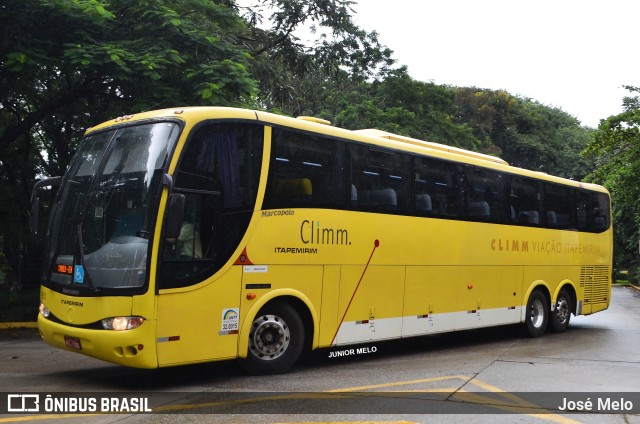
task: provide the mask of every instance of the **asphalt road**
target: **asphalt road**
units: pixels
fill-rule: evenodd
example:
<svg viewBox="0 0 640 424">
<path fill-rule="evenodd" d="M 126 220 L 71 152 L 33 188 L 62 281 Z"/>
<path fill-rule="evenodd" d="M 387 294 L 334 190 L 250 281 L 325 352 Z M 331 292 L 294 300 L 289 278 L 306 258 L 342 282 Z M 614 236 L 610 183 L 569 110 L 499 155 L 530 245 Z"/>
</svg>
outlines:
<svg viewBox="0 0 640 424">
<path fill-rule="evenodd" d="M 524 338 L 518 327 L 507 327 L 357 346 L 351 354 L 335 357 L 335 352 L 343 349 L 317 351 L 286 375 L 254 377 L 244 374 L 234 361 L 156 370 L 136 370 L 113 365 L 80 355 L 51 348 L 40 340 L 35 330 L 0 330 L 0 396 L 39 392 L 42 405 L 47 394 L 55 398 L 76 398 L 79 406 L 90 410 L 82 414 L 0 414 L 0 422 L 107 423 L 220 422 L 246 423 L 341 422 L 425 422 L 640 423 L 640 292 L 629 288 L 614 287 L 610 309 L 588 317 L 573 317 L 570 329 L 565 334 L 549 334 L 537 339 Z M 98 412 L 104 398 L 116 400 L 109 407 L 135 411 L 137 399 L 157 413 L 135 414 L 94 414 L 90 407 L 93 398 Z M 578 414 L 560 408 L 565 404 L 584 410 Z"/>
</svg>

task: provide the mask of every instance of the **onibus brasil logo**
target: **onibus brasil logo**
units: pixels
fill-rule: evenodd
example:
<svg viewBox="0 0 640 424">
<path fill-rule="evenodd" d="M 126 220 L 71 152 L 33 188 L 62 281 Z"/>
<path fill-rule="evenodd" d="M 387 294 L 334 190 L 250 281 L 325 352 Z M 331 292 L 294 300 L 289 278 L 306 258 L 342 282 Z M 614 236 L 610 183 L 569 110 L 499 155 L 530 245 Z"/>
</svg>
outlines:
<svg viewBox="0 0 640 424">
<path fill-rule="evenodd" d="M 58 394 L 54 395 L 48 394 L 7 394 L 7 407 L 6 411 L 9 413 L 23 413 L 27 412 L 32 413 L 44 412 L 51 413 L 79 413 L 94 412 L 117 413 L 129 413 L 152 412 L 152 410 L 149 406 L 149 401 L 148 397 L 110 396 L 84 396 L 66 395 Z"/>
</svg>

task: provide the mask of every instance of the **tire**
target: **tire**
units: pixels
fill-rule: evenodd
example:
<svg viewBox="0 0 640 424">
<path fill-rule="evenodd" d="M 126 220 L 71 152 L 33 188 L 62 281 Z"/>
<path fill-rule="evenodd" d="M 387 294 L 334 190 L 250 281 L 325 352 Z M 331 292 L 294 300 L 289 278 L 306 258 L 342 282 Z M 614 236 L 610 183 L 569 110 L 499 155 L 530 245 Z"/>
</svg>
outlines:
<svg viewBox="0 0 640 424">
<path fill-rule="evenodd" d="M 569 325 L 572 311 L 572 299 L 567 290 L 563 288 L 558 295 L 554 310 L 551 315 L 551 324 L 553 332 L 560 333 L 566 331 Z"/>
<path fill-rule="evenodd" d="M 525 325 L 528 335 L 533 338 L 540 337 L 545 333 L 549 318 L 549 307 L 546 296 L 539 290 L 534 290 L 528 299 L 525 320 Z"/>
<path fill-rule="evenodd" d="M 247 358 L 240 360 L 240 365 L 248 372 L 255 375 L 276 374 L 285 372 L 293 366 L 299 358 L 302 352 L 305 338 L 303 322 L 296 310 L 288 303 L 279 302 L 270 304 L 262 308 L 253 321 L 249 336 Z"/>
</svg>

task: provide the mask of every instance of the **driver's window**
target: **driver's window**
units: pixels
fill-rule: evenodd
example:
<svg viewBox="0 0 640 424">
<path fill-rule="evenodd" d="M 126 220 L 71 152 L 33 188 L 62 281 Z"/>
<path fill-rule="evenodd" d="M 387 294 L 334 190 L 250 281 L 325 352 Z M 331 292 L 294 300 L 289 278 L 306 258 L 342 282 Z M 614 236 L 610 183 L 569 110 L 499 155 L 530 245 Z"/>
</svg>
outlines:
<svg viewBox="0 0 640 424">
<path fill-rule="evenodd" d="M 205 123 L 196 128 L 189 138 L 180 158 L 175 176 L 174 193 L 183 195 L 185 199 L 183 219 L 178 237 L 165 237 L 163 241 L 162 257 L 160 272 L 160 288 L 180 287 L 197 283 L 212 275 L 226 263 L 237 249 L 252 216 L 256 198 L 262 157 L 263 127 L 258 125 L 235 123 Z"/>
<path fill-rule="evenodd" d="M 201 228 L 200 221 L 201 214 L 200 196 L 192 194 L 185 194 L 185 207 L 183 219 L 178 237 L 167 237 L 165 248 L 165 260 L 190 260 L 203 258 L 202 241 L 201 235 L 202 231 L 211 231 L 211 228 Z"/>
</svg>

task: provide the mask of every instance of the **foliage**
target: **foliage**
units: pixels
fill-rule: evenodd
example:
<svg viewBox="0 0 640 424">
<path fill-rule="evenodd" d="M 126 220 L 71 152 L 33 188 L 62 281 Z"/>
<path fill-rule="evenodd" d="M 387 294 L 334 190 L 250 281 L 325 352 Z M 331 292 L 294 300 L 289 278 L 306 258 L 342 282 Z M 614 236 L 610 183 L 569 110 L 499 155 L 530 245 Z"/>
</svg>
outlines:
<svg viewBox="0 0 640 424">
<path fill-rule="evenodd" d="M 582 179 L 590 170 L 590 165 L 586 159 L 578 157 L 579 152 L 586 147 L 592 136 L 592 131 L 581 127 L 576 119 L 561 110 L 542 105 L 534 101 L 513 96 L 502 90 L 494 91 L 471 88 L 457 88 L 456 103 L 460 112 L 459 120 L 468 124 L 479 141 L 481 151 L 500 156 L 512 165 L 578 180 Z"/>
<path fill-rule="evenodd" d="M 0 90 L 3 94 L 0 133 L 0 157 L 4 160 L 0 177 L 24 183 L 23 193 L 28 191 L 36 173 L 55 175 L 63 171 L 73 150 L 73 142 L 86 127 L 116 115 L 152 108 L 162 104 L 200 104 L 245 105 L 254 98 L 256 86 L 247 69 L 249 60 L 246 53 L 234 47 L 235 37 L 244 26 L 242 21 L 228 8 L 206 0 L 186 0 L 169 6 L 169 2 L 154 0 L 129 1 L 113 0 L 109 3 L 95 0 L 41 0 L 34 2 L 11 0 L 5 3 L 0 24 L 1 38 Z"/>
<path fill-rule="evenodd" d="M 254 59 L 252 71 L 259 84 L 259 102 L 262 107 L 294 116 L 308 114 L 310 106 L 319 106 L 322 98 L 321 93 L 323 89 L 340 90 L 366 80 L 382 78 L 390 71 L 394 62 L 391 50 L 381 45 L 376 32 L 368 32 L 356 26 L 352 19 L 351 0 L 253 0 L 249 6 L 241 7 L 240 11 L 251 29 L 244 39 Z"/>
<path fill-rule="evenodd" d="M 585 156 L 594 160 L 598 168 L 588 177 L 592 181 L 605 185 L 610 191 L 612 196 L 615 232 L 615 242 L 617 265 L 624 268 L 631 268 L 634 274 L 640 273 L 640 261 L 638 257 L 638 242 L 640 235 L 640 209 L 638 205 L 640 193 L 640 87 L 627 86 L 626 88 L 632 95 L 623 98 L 623 113 L 601 120 L 593 141 L 584 151 Z"/>
<path fill-rule="evenodd" d="M 177 2 L 162 0 L 31 0 L 4 0 L 0 5 L 0 196 L 0 218 L 5 226 L 0 229 L 5 248 L 10 241 L 15 248 L 24 251 L 29 195 L 35 179 L 40 176 L 59 175 L 64 172 L 75 149 L 75 144 L 87 127 L 114 117 L 163 106 L 190 105 L 207 105 L 275 108 L 293 114 L 317 98 L 318 82 L 324 83 L 338 76 L 344 80 L 363 79 L 375 74 L 378 68 L 391 63 L 390 52 L 379 44 L 375 34 L 360 30 L 351 20 L 349 2 L 342 0 L 303 1 L 299 0 L 261 0 L 262 11 L 270 14 L 272 27 L 258 26 L 255 12 L 252 20 L 244 20 L 234 0 L 184 0 Z M 307 47 L 298 42 L 292 31 L 309 23 L 330 32 L 318 36 L 314 45 Z M 309 92 L 308 100 L 300 95 Z"/>
<path fill-rule="evenodd" d="M 456 107 L 454 102 L 455 90 L 450 87 L 416 81 L 407 74 L 406 69 L 402 68 L 392 72 L 382 81 L 362 82 L 347 92 L 336 90 L 325 92 L 327 97 L 319 114 L 331 120 L 338 126 L 352 129 L 375 128 L 415 138 L 448 144 L 475 150 L 477 142 L 469 127 L 464 123 L 455 123 Z"/>
<path fill-rule="evenodd" d="M 580 126 L 576 119 L 561 110 L 542 105 L 534 101 L 513 96 L 506 92 L 469 88 L 459 88 L 412 80 L 404 68 L 391 71 L 382 81 L 361 82 L 344 90 L 325 86 L 319 96 L 323 96 L 308 114 L 315 114 L 331 121 L 336 125 L 350 129 L 375 128 L 416 138 L 456 146 L 502 157 L 512 165 L 579 180 L 592 171 L 592 164 L 585 158 L 579 156 L 580 151 L 584 149 L 592 138 L 594 131 Z"/>
<path fill-rule="evenodd" d="M 4 0 L 0 6 L 0 197 L 1 235 L 5 249 L 25 251 L 27 220 L 31 187 L 39 175 L 62 175 L 85 128 L 117 116 L 152 108 L 186 104 L 248 105 L 254 103 L 257 86 L 248 69 L 251 61 L 247 51 L 239 47 L 238 37 L 247 26 L 232 8 L 207 0 L 185 0 L 178 2 L 159 0 L 142 0 L 133 2 L 125 0 Z"/>
<path fill-rule="evenodd" d="M 183 0 L 177 3 L 166 0 L 4 0 L 0 5 L 0 200 L 0 239 L 5 246 L 11 241 L 26 253 L 25 238 L 30 191 L 36 178 L 63 174 L 84 129 L 113 117 L 166 106 L 191 105 L 221 105 L 262 108 L 291 115 L 316 115 L 349 129 L 376 128 L 413 137 L 498 155 L 515 165 L 579 179 L 592 170 L 586 157 L 577 159 L 577 154 L 591 139 L 593 134 L 565 112 L 499 91 L 451 87 L 413 80 L 404 67 L 395 67 L 391 51 L 380 43 L 377 33 L 365 31 L 353 23 L 350 0 Z"/>
</svg>

